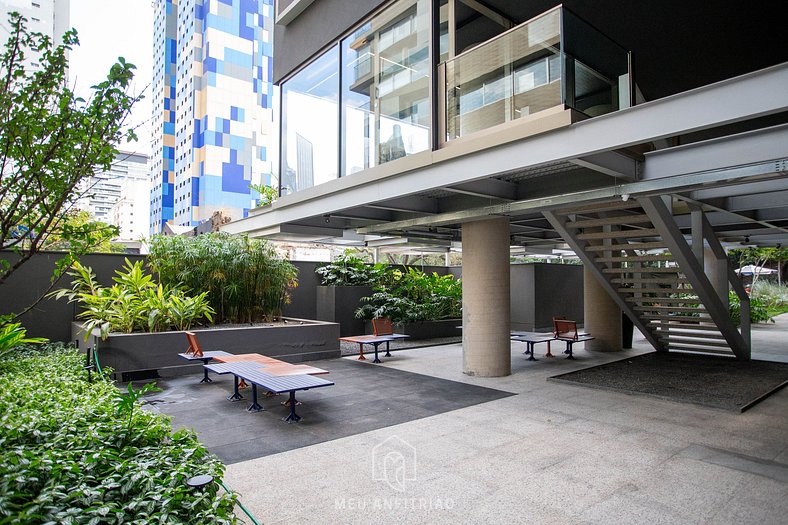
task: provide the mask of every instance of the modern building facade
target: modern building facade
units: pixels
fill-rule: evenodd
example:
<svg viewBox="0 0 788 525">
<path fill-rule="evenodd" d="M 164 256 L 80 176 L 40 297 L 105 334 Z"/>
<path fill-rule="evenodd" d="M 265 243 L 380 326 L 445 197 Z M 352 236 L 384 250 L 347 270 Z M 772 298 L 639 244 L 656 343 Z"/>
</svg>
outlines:
<svg viewBox="0 0 788 525">
<path fill-rule="evenodd" d="M 750 358 L 749 327 L 733 325 L 728 315 L 728 290 L 734 290 L 746 308 L 747 294 L 726 266 L 725 245 L 773 246 L 788 241 L 788 48 L 781 41 L 780 20 L 786 20 L 786 4 L 775 2 L 749 7 L 731 1 L 695 2 L 551 1 L 477 0 L 290 0 L 277 3 L 275 82 L 281 87 L 279 179 L 282 198 L 223 229 L 274 239 L 346 243 L 373 246 L 409 242 L 444 250 L 463 247 L 463 368 L 467 374 L 506 375 L 510 369 L 509 313 L 511 306 L 508 265 L 510 249 L 543 254 L 557 248 L 576 252 L 586 267 L 586 329 L 595 335 L 597 349 L 620 347 L 622 310 L 657 350 L 720 353 Z"/>
<path fill-rule="evenodd" d="M 235 219 L 244 218 L 258 196 L 250 185 L 270 182 L 271 164 L 268 142 L 273 120 L 272 52 L 273 6 L 272 0 L 160 0 L 156 5 L 153 115 L 157 129 L 154 145 L 155 158 L 152 170 L 151 233 L 159 233 L 167 222 L 180 226 L 194 226 L 220 212 Z"/>
<path fill-rule="evenodd" d="M 4 44 L 8 38 L 10 30 L 9 26 L 8 13 L 14 11 L 20 13 L 28 22 L 28 29 L 35 32 L 39 32 L 50 37 L 56 44 L 61 42 L 62 36 L 70 27 L 70 0 L 0 0 L 0 40 Z M 26 59 L 33 69 L 38 69 L 38 54 L 34 54 Z"/>
<path fill-rule="evenodd" d="M 80 198 L 77 202 L 77 207 L 89 211 L 96 220 L 121 227 L 121 223 L 116 218 L 113 208 L 119 201 L 123 201 L 136 207 L 136 213 L 148 218 L 148 197 L 142 202 L 138 201 L 140 191 L 150 192 L 148 156 L 124 151 L 119 151 L 109 170 L 97 172 L 82 183 L 79 189 Z"/>
</svg>

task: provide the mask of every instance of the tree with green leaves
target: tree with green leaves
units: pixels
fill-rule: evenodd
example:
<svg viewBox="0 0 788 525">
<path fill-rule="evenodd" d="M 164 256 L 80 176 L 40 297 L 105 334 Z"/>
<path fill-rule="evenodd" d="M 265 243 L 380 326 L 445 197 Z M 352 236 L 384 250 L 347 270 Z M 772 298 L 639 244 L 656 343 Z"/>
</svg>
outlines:
<svg viewBox="0 0 788 525">
<path fill-rule="evenodd" d="M 62 44 L 55 45 L 48 36 L 28 30 L 25 18 L 12 12 L 9 16 L 10 36 L 0 56 L 0 175 L 0 247 L 15 252 L 17 256 L 11 261 L 0 255 L 0 286 L 36 253 L 43 250 L 54 237 L 67 252 L 57 264 L 53 281 L 67 271 L 78 257 L 111 238 L 115 230 L 95 227 L 92 223 L 75 224 L 70 220 L 81 182 L 100 170 L 108 170 L 117 154 L 117 145 L 123 140 L 137 140 L 134 131 L 125 124 L 133 105 L 142 96 L 130 94 L 134 66 L 121 58 L 111 67 L 106 80 L 92 87 L 92 95 L 86 100 L 77 96 L 67 83 L 68 52 L 78 45 L 77 33 L 73 29 L 65 33 Z M 38 69 L 31 68 L 27 59 L 34 53 L 38 54 Z"/>
</svg>

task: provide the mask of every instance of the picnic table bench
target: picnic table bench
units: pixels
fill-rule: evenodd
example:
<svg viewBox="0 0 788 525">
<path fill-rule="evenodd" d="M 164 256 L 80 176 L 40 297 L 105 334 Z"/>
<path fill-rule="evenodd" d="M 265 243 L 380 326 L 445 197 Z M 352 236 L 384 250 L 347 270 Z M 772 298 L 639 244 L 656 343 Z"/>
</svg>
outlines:
<svg viewBox="0 0 788 525">
<path fill-rule="evenodd" d="M 238 391 L 238 378 L 248 381 L 252 385 L 253 399 L 247 410 L 257 412 L 265 409 L 258 403 L 257 392 L 258 385 L 268 391 L 276 393 L 289 393 L 289 400 L 290 414 L 282 420 L 289 422 L 297 422 L 302 418 L 294 411 L 297 404 L 295 397 L 296 391 L 335 385 L 334 382 L 310 375 L 275 376 L 267 373 L 260 363 L 252 361 L 237 361 L 228 363 L 207 364 L 203 365 L 218 374 L 232 373 L 235 378 L 235 389 L 234 394 L 231 398 L 240 399 L 241 397 Z"/>
<path fill-rule="evenodd" d="M 366 360 L 363 349 L 365 343 L 373 346 L 375 351 L 375 357 L 372 363 L 381 363 L 378 356 L 378 348 L 382 343 L 386 342 L 386 353 L 383 357 L 391 357 L 390 350 L 390 342 L 395 340 L 408 338 L 408 335 L 394 333 L 393 324 L 391 318 L 378 318 L 372 320 L 373 330 L 374 334 L 370 335 L 348 336 L 339 338 L 340 341 L 345 341 L 359 344 L 359 355 L 358 360 Z"/>
<path fill-rule="evenodd" d="M 233 355 L 223 351 L 211 351 L 201 352 L 198 354 L 188 351 L 186 352 L 177 354 L 181 357 L 190 361 L 201 361 L 203 365 L 207 364 L 212 360 L 218 358 Z M 208 370 L 204 368 L 204 376 L 200 382 L 205 382 L 210 383 L 212 381 L 208 375 Z"/>
<path fill-rule="evenodd" d="M 553 333 L 526 332 L 520 331 L 512 331 L 510 335 L 512 340 L 518 341 L 526 343 L 527 347 L 525 354 L 529 356 L 528 360 L 533 361 L 537 360 L 534 355 L 534 345 L 538 343 L 547 342 L 548 348 L 547 354 L 544 355 L 547 357 L 552 357 L 550 346 L 550 342 L 556 339 Z"/>
<path fill-rule="evenodd" d="M 386 343 L 386 352 L 384 357 L 391 357 L 389 345 L 391 341 L 408 338 L 408 335 L 400 334 L 390 334 L 386 335 L 367 335 L 340 337 L 339 341 L 345 341 L 359 344 L 359 350 L 360 352 L 358 360 L 366 360 L 363 349 L 364 345 L 367 344 L 374 346 L 375 355 L 373 363 L 381 363 L 381 362 L 378 356 L 378 349 L 381 344 Z"/>
</svg>

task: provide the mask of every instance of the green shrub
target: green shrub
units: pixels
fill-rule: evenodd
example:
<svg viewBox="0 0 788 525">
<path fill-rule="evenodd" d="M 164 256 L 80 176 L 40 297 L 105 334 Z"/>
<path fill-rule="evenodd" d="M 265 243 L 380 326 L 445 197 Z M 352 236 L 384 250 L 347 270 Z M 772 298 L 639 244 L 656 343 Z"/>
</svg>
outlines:
<svg viewBox="0 0 788 525">
<path fill-rule="evenodd" d="M 766 307 L 760 299 L 750 296 L 750 322 L 753 323 L 774 321 L 769 314 Z M 737 295 L 732 290 L 729 294 L 729 312 L 731 318 L 737 326 L 741 324 L 741 310 L 740 301 Z"/>
<path fill-rule="evenodd" d="M 141 261 L 132 263 L 127 259 L 122 271 L 116 271 L 115 284 L 110 287 L 102 287 L 97 283 L 92 269 L 76 262 L 69 274 L 73 277 L 72 287 L 55 291 L 50 295 L 56 298 L 66 297 L 71 302 L 78 302 L 83 309 L 76 317 L 85 320 L 86 339 L 94 329 L 98 329 L 101 337 L 105 340 L 110 332 L 130 333 L 134 331 L 163 331 L 171 329 L 187 330 L 200 320 L 212 321 L 213 310 L 207 301 L 207 292 L 190 297 L 177 288 L 156 284 L 151 276 L 144 272 Z"/>
<path fill-rule="evenodd" d="M 759 279 L 752 288 L 751 293 L 751 297 L 755 298 L 762 302 L 771 315 L 778 315 L 782 313 L 788 312 L 788 286 L 764 280 L 765 279 Z"/>
<path fill-rule="evenodd" d="M 428 274 L 415 268 L 409 268 L 405 271 L 395 270 L 391 271 L 389 280 L 376 286 L 374 295 L 360 299 L 364 304 L 356 310 L 356 317 L 367 319 L 389 317 L 395 322 L 400 323 L 407 322 L 430 321 L 462 317 L 462 291 L 461 280 L 455 279 L 452 275 L 440 276 L 436 273 Z"/>
<path fill-rule="evenodd" d="M 270 243 L 242 236 L 231 236 L 220 232 L 193 237 L 168 236 L 156 236 L 151 239 L 150 245 L 149 264 L 158 275 L 162 285 L 173 287 L 183 287 L 192 293 L 204 292 L 208 302 L 216 313 L 215 322 L 247 323 L 272 320 L 281 316 L 282 308 L 290 301 L 289 290 L 297 286 L 297 269 L 290 262 L 279 257 Z"/>
<path fill-rule="evenodd" d="M 88 383 L 83 358 L 75 349 L 59 345 L 44 345 L 41 349 L 19 347 L 0 362 L 0 523 L 62 523 L 85 524 L 156 523 L 176 524 L 189 523 L 229 524 L 238 522 L 233 512 L 236 497 L 219 491 L 217 483 L 210 485 L 202 492 L 194 492 L 184 483 L 190 476 L 207 473 L 220 480 L 225 467 L 199 443 L 191 430 L 180 430 L 173 433 L 169 418 L 131 407 L 119 412 L 118 390 L 104 379 Z"/>
<path fill-rule="evenodd" d="M 388 279 L 390 271 L 388 265 L 381 263 L 370 265 L 365 263 L 359 258 L 350 254 L 344 254 L 339 256 L 331 263 L 318 267 L 315 271 L 320 277 L 321 285 L 328 286 L 362 286 L 366 285 L 373 286 L 385 281 Z"/>
</svg>

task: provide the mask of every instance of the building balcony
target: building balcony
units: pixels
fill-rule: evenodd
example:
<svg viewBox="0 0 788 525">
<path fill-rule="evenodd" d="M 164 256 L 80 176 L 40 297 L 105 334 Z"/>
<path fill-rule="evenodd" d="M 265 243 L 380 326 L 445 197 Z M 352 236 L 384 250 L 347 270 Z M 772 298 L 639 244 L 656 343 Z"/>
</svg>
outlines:
<svg viewBox="0 0 788 525">
<path fill-rule="evenodd" d="M 606 114 L 632 105 L 633 82 L 630 53 L 562 6 L 558 6 L 442 63 L 439 68 L 440 126 L 439 134 L 442 144 L 514 121 L 535 119 L 558 110 L 573 109 L 580 119 Z"/>
</svg>

